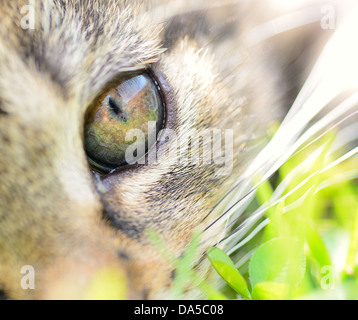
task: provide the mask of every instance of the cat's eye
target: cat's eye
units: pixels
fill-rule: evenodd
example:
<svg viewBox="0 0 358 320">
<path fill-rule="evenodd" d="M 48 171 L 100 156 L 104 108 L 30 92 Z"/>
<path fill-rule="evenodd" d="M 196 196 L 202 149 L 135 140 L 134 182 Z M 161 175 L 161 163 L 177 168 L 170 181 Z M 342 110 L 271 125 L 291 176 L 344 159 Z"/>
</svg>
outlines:
<svg viewBox="0 0 358 320">
<path fill-rule="evenodd" d="M 127 165 L 126 154 L 128 147 L 134 144 L 145 144 L 145 148 L 138 148 L 143 150 L 143 154 L 136 154 L 136 158 L 142 158 L 153 146 L 148 145 L 148 138 L 150 127 L 149 123 L 155 124 L 156 135 L 162 129 L 164 120 L 164 108 L 158 85 L 147 72 L 124 75 L 112 88 L 107 91 L 98 99 L 93 107 L 88 112 L 85 125 L 85 149 L 90 163 L 94 168 L 104 172 L 108 172 Z M 130 134 L 140 132 L 143 134 Z M 132 136 L 132 139 L 128 139 L 128 136 Z"/>
</svg>

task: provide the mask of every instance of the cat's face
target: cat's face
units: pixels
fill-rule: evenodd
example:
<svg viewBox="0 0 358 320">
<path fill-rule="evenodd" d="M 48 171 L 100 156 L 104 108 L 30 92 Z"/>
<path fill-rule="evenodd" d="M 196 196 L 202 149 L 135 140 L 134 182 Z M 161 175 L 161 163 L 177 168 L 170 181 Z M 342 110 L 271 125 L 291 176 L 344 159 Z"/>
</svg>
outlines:
<svg viewBox="0 0 358 320">
<path fill-rule="evenodd" d="M 215 1 L 196 1 L 190 4 L 185 1 L 82 1 L 30 1 L 30 8 L 27 1 L 2 2 L 0 31 L 0 287 L 12 298 L 86 298 L 88 286 L 99 271 L 110 269 L 120 270 L 127 280 L 129 298 L 166 298 L 175 274 L 175 268 L 148 237 L 148 231 L 156 231 L 174 256 L 181 257 L 196 228 L 203 230 L 216 216 L 203 220 L 228 189 L 236 175 L 243 170 L 255 146 L 265 134 L 272 120 L 278 117 L 280 102 L 292 99 L 301 83 L 299 76 L 283 80 L 302 64 L 296 58 L 305 38 L 286 39 L 289 46 L 280 45 L 247 48 L 245 34 L 250 27 L 265 20 L 244 1 L 225 5 Z M 89 164 L 85 130 L 91 108 L 106 91 L 117 86 L 123 76 L 144 75 L 159 98 L 157 102 L 165 116 L 160 129 L 171 129 L 177 140 L 163 141 L 156 146 L 157 160 L 149 164 L 120 167 L 110 172 L 100 173 Z M 183 153 L 187 150 L 189 133 L 193 130 L 226 133 L 228 162 L 182 163 L 172 154 L 178 149 Z M 34 266 L 36 273 L 36 290 L 22 290 L 20 269 L 27 265 Z M 203 239 L 203 252 L 218 239 L 213 231 Z M 23 16 L 31 17 L 31 7 L 35 16 L 33 30 Z M 217 170 L 224 167 L 226 171 L 218 175 Z"/>
</svg>

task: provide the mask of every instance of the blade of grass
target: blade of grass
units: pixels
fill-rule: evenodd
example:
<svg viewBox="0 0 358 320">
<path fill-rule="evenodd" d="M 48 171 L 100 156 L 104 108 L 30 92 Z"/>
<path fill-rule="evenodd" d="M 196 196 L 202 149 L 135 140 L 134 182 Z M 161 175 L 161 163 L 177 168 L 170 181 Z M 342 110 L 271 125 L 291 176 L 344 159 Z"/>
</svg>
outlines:
<svg viewBox="0 0 358 320">
<path fill-rule="evenodd" d="M 358 209 L 357 209 L 353 219 L 351 235 L 350 243 L 347 260 L 346 262 L 345 271 L 348 275 L 353 276 L 354 274 L 354 269 L 355 269 L 358 250 Z"/>
</svg>

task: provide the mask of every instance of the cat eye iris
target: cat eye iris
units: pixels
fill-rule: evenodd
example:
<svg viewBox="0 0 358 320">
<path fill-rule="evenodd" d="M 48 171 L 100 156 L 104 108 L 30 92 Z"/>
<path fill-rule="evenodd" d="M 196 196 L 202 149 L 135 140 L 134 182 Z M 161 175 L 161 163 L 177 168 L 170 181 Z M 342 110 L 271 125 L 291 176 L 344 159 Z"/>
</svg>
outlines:
<svg viewBox="0 0 358 320">
<path fill-rule="evenodd" d="M 150 75 L 145 73 L 136 73 L 123 76 L 117 85 L 106 92 L 99 98 L 94 106 L 90 109 L 86 118 L 85 129 L 85 149 L 90 163 L 94 168 L 105 172 L 109 172 L 123 166 L 127 165 L 126 156 L 126 151 L 128 147 L 135 143 L 145 143 L 145 154 L 135 155 L 142 158 L 153 146 L 148 144 L 149 127 L 148 123 L 155 122 L 157 133 L 162 129 L 164 120 L 164 109 L 160 93 L 157 85 Z M 133 130 L 138 130 L 144 134 L 136 135 L 135 140 L 127 139 L 129 134 Z"/>
</svg>

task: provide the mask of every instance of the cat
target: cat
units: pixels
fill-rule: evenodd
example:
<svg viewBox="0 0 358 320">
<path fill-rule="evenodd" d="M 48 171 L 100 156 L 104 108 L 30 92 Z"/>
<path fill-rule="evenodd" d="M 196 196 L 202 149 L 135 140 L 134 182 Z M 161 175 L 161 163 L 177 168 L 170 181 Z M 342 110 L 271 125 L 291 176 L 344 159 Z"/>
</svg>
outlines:
<svg viewBox="0 0 358 320">
<path fill-rule="evenodd" d="M 151 238 L 150 231 L 157 235 L 175 258 L 182 256 L 196 231 L 203 231 L 198 260 L 193 262 L 202 273 L 206 272 L 205 250 L 220 241 L 225 231 L 222 214 L 250 190 L 245 172 L 251 172 L 258 158 L 268 166 L 274 158 L 284 159 L 270 150 L 269 156 L 259 152 L 266 148 L 272 123 L 282 120 L 303 86 L 322 49 L 335 30 L 335 15 L 330 16 L 330 9 L 345 8 L 343 4 L 328 2 L 327 12 L 322 10 L 327 3 L 313 1 L 314 6 L 292 1 L 292 7 L 273 1 L 262 3 L 257 1 L 97 0 L 5 0 L 1 2 L 0 45 L 0 289 L 8 299 L 87 299 L 90 285 L 103 270 L 112 270 L 125 290 L 125 299 L 164 299 L 169 297 L 176 269 Z M 33 288 L 26 290 L 22 287 L 23 270 L 33 270 L 35 277 Z M 133 149 L 122 140 L 129 135 L 131 142 L 142 142 Z M 187 288 L 186 297 L 195 296 L 195 288 Z M 134 162 L 128 161 L 128 147 L 132 152 Z M 245 184 L 238 184 L 240 176 L 245 178 Z M 291 139 L 283 149 L 293 145 Z M 295 114 L 292 110 L 286 121 Z"/>
</svg>

